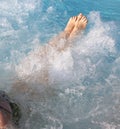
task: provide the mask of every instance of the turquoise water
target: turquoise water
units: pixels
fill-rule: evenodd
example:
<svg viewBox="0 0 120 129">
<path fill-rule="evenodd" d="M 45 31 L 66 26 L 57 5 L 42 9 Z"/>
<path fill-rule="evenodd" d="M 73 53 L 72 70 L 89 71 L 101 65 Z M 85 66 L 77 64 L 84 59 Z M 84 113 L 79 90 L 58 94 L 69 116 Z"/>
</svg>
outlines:
<svg viewBox="0 0 120 129">
<path fill-rule="evenodd" d="M 21 128 L 30 129 L 104 129 L 120 129 L 120 60 L 120 8 L 120 0 L 111 1 L 113 0 L 83 0 L 41 0 L 1 0 L 0 3 L 0 84 L 1 82 L 0 88 L 5 91 L 17 101 L 20 103 L 23 112 L 23 117 L 21 121 Z M 37 78 L 46 64 L 43 60 L 41 60 L 33 54 L 33 56 L 28 56 L 30 52 L 36 52 L 41 45 L 45 45 L 51 38 L 63 30 L 70 16 L 79 14 L 81 12 L 88 17 L 88 25 L 83 35 L 78 40 L 74 42 L 74 46 L 70 49 L 60 54 L 53 51 L 48 55 L 48 59 L 51 63 L 49 70 L 50 80 L 49 86 L 44 86 L 38 83 Z M 16 77 L 23 81 L 22 84 L 17 84 L 20 88 L 13 88 L 14 83 L 16 82 Z"/>
</svg>

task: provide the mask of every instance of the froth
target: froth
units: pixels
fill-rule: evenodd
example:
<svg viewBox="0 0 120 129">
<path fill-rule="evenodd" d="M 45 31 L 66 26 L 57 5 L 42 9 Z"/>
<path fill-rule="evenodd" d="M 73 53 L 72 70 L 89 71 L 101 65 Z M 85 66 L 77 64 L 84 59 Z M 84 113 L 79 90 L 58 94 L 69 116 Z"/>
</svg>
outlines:
<svg viewBox="0 0 120 129">
<path fill-rule="evenodd" d="M 88 33 L 83 36 L 82 38 L 80 37 L 79 41 L 76 42 L 78 42 L 78 46 L 77 47 L 81 48 L 81 51 L 79 52 L 83 52 L 87 53 L 87 50 L 89 54 L 95 52 L 95 53 L 98 52 L 103 53 L 108 51 L 111 52 L 115 52 L 115 42 L 113 38 L 111 37 L 110 32 L 111 32 L 113 28 L 112 29 L 111 24 L 114 24 L 112 23 L 108 23 L 102 22 L 100 18 L 100 14 L 96 12 L 91 12 L 88 16 L 90 25 L 92 25 Z"/>
<path fill-rule="evenodd" d="M 110 68 L 107 62 L 105 62 L 105 58 L 108 57 L 109 59 L 109 55 L 111 52 L 114 56 L 115 51 L 116 53 L 115 46 L 115 42 L 114 40 L 109 34 L 112 28 L 111 27 L 111 23 L 106 23 L 101 21 L 100 16 L 100 14 L 95 12 L 91 12 L 88 17 L 91 24 L 93 24 L 93 25 L 87 33 L 83 33 L 83 35 L 77 38 L 79 39 L 73 43 L 73 47 L 68 49 L 65 51 L 59 52 L 54 49 L 47 46 L 47 55 L 43 52 L 42 47 L 40 47 L 34 51 L 29 54 L 22 62 L 18 67 L 17 65 L 17 72 L 18 72 L 20 76 L 30 76 L 34 74 L 39 71 L 39 75 L 44 73 L 40 71 L 47 71 L 44 69 L 49 69 L 48 74 L 49 72 L 50 77 L 54 78 L 53 80 L 66 79 L 71 78 L 74 80 L 86 80 L 86 76 L 87 77 L 89 81 L 95 77 L 94 81 L 96 79 L 97 79 L 103 75 L 100 71 L 101 68 L 101 70 L 105 68 L 104 65 L 108 67 L 108 69 Z M 59 45 L 59 40 L 58 43 Z"/>
<path fill-rule="evenodd" d="M 116 57 L 115 41 L 110 34 L 112 29 L 111 25 L 112 23 L 102 21 L 99 13 L 95 12 L 91 12 L 88 17 L 90 28 L 86 32 L 79 36 L 77 40 L 73 42 L 73 46 L 64 51 L 59 51 L 47 45 L 45 46 L 38 46 L 32 51 L 23 59 L 22 59 L 20 64 L 16 66 L 16 71 L 19 77 L 20 78 L 25 79 L 29 81 L 33 80 L 37 84 L 36 80 L 41 80 L 44 74 L 49 74 L 49 81 L 53 83 L 53 87 L 52 92 L 50 98 L 47 91 L 46 95 L 44 93 L 36 100 L 33 100 L 38 103 L 37 107 L 33 102 L 30 106 L 33 107 L 33 115 L 31 112 L 28 123 L 28 126 L 32 126 L 31 121 L 36 122 L 33 121 L 34 115 L 37 120 L 42 117 L 45 118 L 45 121 L 58 124 L 61 128 L 63 127 L 62 123 L 73 123 L 75 122 L 82 123 L 84 127 L 90 120 L 90 124 L 98 126 L 98 125 L 102 128 L 115 128 L 114 124 L 109 124 L 112 119 L 119 120 L 117 115 L 118 109 L 117 105 L 119 104 L 119 92 L 118 88 L 119 82 L 119 65 L 120 59 Z M 34 95 L 38 96 L 42 90 L 41 85 L 36 85 L 40 87 L 35 94 L 33 90 L 30 95 L 32 101 Z M 41 98 L 45 95 L 45 103 L 40 99 L 40 106 L 37 100 Z M 53 92 L 55 92 L 56 97 L 55 95 L 52 100 Z M 54 87 L 57 89 L 58 87 L 58 91 L 54 91 Z M 114 116 L 110 111 L 114 112 Z M 39 113 L 41 113 L 38 118 L 37 117 Z M 55 125 L 51 127 L 56 127 Z M 47 90 L 50 91 L 50 89 Z"/>
</svg>

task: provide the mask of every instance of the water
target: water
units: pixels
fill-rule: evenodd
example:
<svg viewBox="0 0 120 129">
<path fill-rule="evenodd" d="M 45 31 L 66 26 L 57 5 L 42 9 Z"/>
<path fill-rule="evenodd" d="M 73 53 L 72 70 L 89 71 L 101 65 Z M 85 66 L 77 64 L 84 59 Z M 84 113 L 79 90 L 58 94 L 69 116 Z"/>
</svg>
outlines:
<svg viewBox="0 0 120 129">
<path fill-rule="evenodd" d="M 20 125 L 22 129 L 76 129 L 120 129 L 120 90 L 119 86 L 120 82 L 120 51 L 120 12 L 119 10 L 120 0 L 111 1 L 113 0 L 96 0 L 92 1 L 86 0 L 82 1 L 78 0 L 75 1 L 71 0 L 57 0 L 59 1 L 51 0 L 10 0 L 1 0 L 0 4 L 0 75 L 1 89 L 6 91 L 10 96 L 20 103 L 23 114 Z M 53 50 L 49 49 L 49 54 L 47 58 L 50 62 L 49 73 L 50 77 L 48 85 L 43 85 L 39 83 L 39 78 L 46 67 L 47 60 L 41 60 L 35 54 L 40 52 L 41 46 L 45 45 L 51 38 L 63 30 L 70 16 L 76 15 L 81 12 L 88 17 L 88 25 L 82 37 L 80 36 L 78 40 L 74 42 L 74 46 L 66 51 L 61 53 L 57 53 Z M 31 51 L 34 56 L 28 56 Z"/>
</svg>

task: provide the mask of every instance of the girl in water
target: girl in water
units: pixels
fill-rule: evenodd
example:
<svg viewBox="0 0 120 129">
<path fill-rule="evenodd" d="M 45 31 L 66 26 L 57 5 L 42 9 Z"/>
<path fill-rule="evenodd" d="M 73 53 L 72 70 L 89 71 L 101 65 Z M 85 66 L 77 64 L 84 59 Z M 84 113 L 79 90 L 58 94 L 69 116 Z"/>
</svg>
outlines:
<svg viewBox="0 0 120 129">
<path fill-rule="evenodd" d="M 78 16 L 74 16 L 70 18 L 63 32 L 62 32 L 56 37 L 51 40 L 47 45 L 42 47 L 36 54 L 36 52 L 32 52 L 22 61 L 22 65 L 25 66 L 25 70 L 28 69 L 30 69 L 29 66 L 31 59 L 30 61 L 31 56 L 33 60 L 34 56 L 36 58 L 40 58 L 44 63 L 42 69 L 39 74 L 37 74 L 39 82 L 42 84 L 49 84 L 49 72 L 48 74 L 49 68 L 49 63 L 47 63 L 48 61 L 46 57 L 51 51 L 50 52 L 49 49 L 54 49 L 58 52 L 60 52 L 64 51 L 72 45 L 72 41 L 76 38 L 76 36 L 80 33 L 86 28 L 87 22 L 88 22 L 86 17 L 80 13 Z M 4 96 L 8 96 L 4 94 L 6 93 L 0 92 L 0 129 L 6 129 L 8 125 L 12 125 L 12 123 L 14 123 L 18 126 L 21 115 L 20 109 L 18 105 L 14 103 L 10 102 L 11 101 Z M 30 76 L 23 76 L 24 77 L 23 81 L 17 81 L 14 85 L 12 91 L 13 95 L 15 92 L 17 96 L 17 91 L 20 93 L 26 93 L 24 92 L 28 91 L 28 87 L 24 82 L 25 79 L 26 81 L 29 77 Z M 23 67 L 21 72 L 20 70 L 20 74 L 24 74 L 28 75 L 26 71 L 24 72 Z M 33 77 L 33 76 L 31 77 L 32 79 Z M 48 54 L 48 50 L 49 52 Z M 27 63 L 27 67 L 26 65 Z M 45 64 L 47 65 L 44 65 Z"/>
</svg>

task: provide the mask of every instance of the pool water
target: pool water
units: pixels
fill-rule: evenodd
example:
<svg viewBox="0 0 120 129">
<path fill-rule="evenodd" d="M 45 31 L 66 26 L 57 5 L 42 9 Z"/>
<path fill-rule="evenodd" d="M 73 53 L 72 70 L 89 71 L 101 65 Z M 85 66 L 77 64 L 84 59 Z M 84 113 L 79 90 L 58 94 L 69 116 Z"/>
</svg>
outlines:
<svg viewBox="0 0 120 129">
<path fill-rule="evenodd" d="M 77 0 L 33 0 L 1 0 L 0 3 L 0 89 L 5 91 L 16 101 L 21 105 L 23 116 L 20 122 L 20 127 L 23 129 L 93 129 L 120 129 L 120 53 L 120 8 L 119 10 L 120 0 L 111 1 L 113 0 L 83 0 L 85 1 Z M 73 42 L 73 47 L 61 53 L 56 53 L 53 51 L 49 51 L 48 59 L 51 63 L 49 70 L 49 84 L 45 85 L 40 84 L 38 80 L 42 70 L 42 68 L 46 68 L 47 60 L 42 61 L 39 57 L 34 55 L 38 52 L 40 48 L 48 43 L 49 40 L 63 30 L 69 18 L 80 13 L 81 11 L 88 19 L 88 25 L 82 36 L 79 36 L 77 40 Z M 29 56 L 31 52 L 34 56 Z"/>
</svg>

